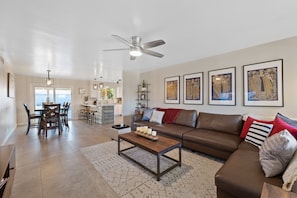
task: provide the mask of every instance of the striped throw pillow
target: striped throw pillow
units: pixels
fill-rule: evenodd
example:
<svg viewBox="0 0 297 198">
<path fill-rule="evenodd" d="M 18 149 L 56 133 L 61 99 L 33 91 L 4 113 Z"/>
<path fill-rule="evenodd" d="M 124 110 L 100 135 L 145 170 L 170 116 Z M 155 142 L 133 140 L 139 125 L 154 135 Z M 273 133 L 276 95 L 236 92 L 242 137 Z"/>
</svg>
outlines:
<svg viewBox="0 0 297 198">
<path fill-rule="evenodd" d="M 260 148 L 262 144 L 269 135 L 273 127 L 273 124 L 268 124 L 260 122 L 254 121 L 253 122 L 250 127 L 248 131 L 247 135 L 245 139 L 245 141 L 250 143 Z"/>
</svg>

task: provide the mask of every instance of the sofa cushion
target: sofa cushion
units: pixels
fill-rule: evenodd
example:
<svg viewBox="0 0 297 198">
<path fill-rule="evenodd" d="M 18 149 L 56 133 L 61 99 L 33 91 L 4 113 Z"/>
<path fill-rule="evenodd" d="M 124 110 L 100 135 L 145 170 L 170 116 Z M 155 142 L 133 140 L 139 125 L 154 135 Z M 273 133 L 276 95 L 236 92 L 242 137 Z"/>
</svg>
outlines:
<svg viewBox="0 0 297 198">
<path fill-rule="evenodd" d="M 242 126 L 242 116 L 240 115 L 232 115 L 216 114 L 212 114 L 208 113 L 200 112 L 198 117 L 196 129 L 197 128 L 224 132 L 237 135 L 241 132 Z"/>
<path fill-rule="evenodd" d="M 161 125 L 156 125 L 152 127 L 154 131 L 155 130 L 159 132 L 157 133 L 160 134 L 167 136 L 172 137 L 176 139 L 181 139 L 184 133 L 192 130 L 194 128 L 186 126 L 185 126 L 174 124 L 159 124 Z"/>
<path fill-rule="evenodd" d="M 189 126 L 187 127 L 192 127 L 194 128 L 196 124 L 197 116 L 197 111 L 195 110 L 183 110 L 179 112 L 176 118 L 174 123 L 180 125 Z"/>
<path fill-rule="evenodd" d="M 280 118 L 281 119 L 290 125 L 296 127 L 297 129 L 297 120 L 293 120 L 285 116 L 280 113 L 277 113 L 276 117 Z"/>
<path fill-rule="evenodd" d="M 245 122 L 244 123 L 240 136 L 241 138 L 245 138 L 248 132 L 250 127 L 253 122 L 253 121 L 264 122 L 262 123 L 272 124 L 273 122 L 273 120 L 269 121 L 262 120 L 256 119 L 252 117 L 248 116 Z"/>
<path fill-rule="evenodd" d="M 286 130 L 284 130 L 266 139 L 260 149 L 259 153 L 260 161 L 261 165 L 266 177 L 270 177 L 275 176 L 283 172 L 287 166 L 297 148 L 297 142 L 295 138 Z"/>
<path fill-rule="evenodd" d="M 157 123 L 162 124 L 162 120 L 164 115 L 164 112 L 162 111 L 153 110 L 152 117 L 151 115 L 150 122 L 154 122 Z"/>
<path fill-rule="evenodd" d="M 167 123 L 169 124 L 174 123 L 175 119 L 176 121 L 177 116 L 182 109 L 176 109 L 172 108 L 166 109 L 161 109 L 160 107 L 160 111 L 164 111 L 164 115 L 162 121 L 163 123 Z"/>
<path fill-rule="evenodd" d="M 250 143 L 258 147 L 262 147 L 261 146 L 265 140 L 269 135 L 272 129 L 273 125 L 274 124 L 268 124 L 260 122 L 254 121 L 253 120 L 253 124 L 250 127 L 246 137 L 245 140 L 245 141 Z"/>
<path fill-rule="evenodd" d="M 152 115 L 153 109 L 149 108 L 146 108 L 143 113 L 142 120 L 145 121 L 149 121 Z"/>
<path fill-rule="evenodd" d="M 134 126 L 138 127 L 136 126 L 148 126 L 149 128 L 153 128 L 153 126 L 158 125 L 160 124 L 152 122 L 151 122 L 139 120 L 140 121 L 134 121 L 133 125 L 134 123 Z"/>
<path fill-rule="evenodd" d="M 265 177 L 261 166 L 259 160 L 258 147 L 253 147 L 257 149 L 256 151 L 252 150 L 244 149 L 239 149 L 234 152 L 228 159 L 222 167 L 216 174 L 215 179 L 215 183 L 219 189 L 222 189 L 227 192 L 234 197 L 248 198 L 253 197 L 260 197 L 263 183 L 266 182 L 276 186 L 281 187 L 282 185 L 282 180 L 280 176 L 274 177 Z M 240 143 L 243 144 L 244 142 Z M 241 145 L 238 146 L 241 147 Z"/>
<path fill-rule="evenodd" d="M 273 135 L 285 129 L 287 129 L 296 139 L 297 137 L 297 128 L 287 123 L 280 118 L 278 117 L 276 117 L 273 123 L 274 126 L 271 132 L 271 135 Z"/>
<path fill-rule="evenodd" d="M 234 135 L 215 131 L 211 131 L 206 129 L 193 129 L 193 130 L 183 134 L 183 140 L 188 141 L 195 142 L 196 144 L 200 144 L 211 147 L 213 148 L 232 152 L 237 149 L 239 144 L 242 140 L 239 136 Z"/>
</svg>

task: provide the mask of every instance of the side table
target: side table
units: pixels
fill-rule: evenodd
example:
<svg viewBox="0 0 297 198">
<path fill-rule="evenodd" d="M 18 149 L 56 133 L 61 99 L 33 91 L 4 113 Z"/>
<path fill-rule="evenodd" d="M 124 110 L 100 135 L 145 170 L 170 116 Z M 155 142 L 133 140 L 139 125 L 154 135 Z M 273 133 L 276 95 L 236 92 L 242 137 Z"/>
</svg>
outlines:
<svg viewBox="0 0 297 198">
<path fill-rule="evenodd" d="M 113 125 L 112 128 L 113 129 L 109 134 L 111 139 L 117 141 L 118 141 L 118 135 L 121 134 L 127 133 L 131 132 L 131 127 L 128 125 Z"/>
</svg>

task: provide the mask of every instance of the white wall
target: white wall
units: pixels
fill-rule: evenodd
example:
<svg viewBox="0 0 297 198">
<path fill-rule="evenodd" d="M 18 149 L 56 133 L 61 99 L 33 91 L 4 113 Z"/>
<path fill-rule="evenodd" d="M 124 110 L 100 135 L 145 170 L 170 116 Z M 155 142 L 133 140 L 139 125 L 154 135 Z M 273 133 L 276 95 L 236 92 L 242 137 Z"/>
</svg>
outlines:
<svg viewBox="0 0 297 198">
<path fill-rule="evenodd" d="M 150 103 L 150 107 L 169 107 L 191 109 L 195 109 L 199 112 L 200 111 L 218 113 L 225 113 L 227 114 L 238 113 L 242 114 L 249 113 L 271 117 L 273 117 L 278 111 L 290 117 L 297 118 L 297 92 L 295 88 L 297 84 L 297 37 L 294 37 L 262 45 L 236 51 L 216 56 L 163 68 L 149 72 L 142 73 L 140 78 L 145 80 L 151 84 Z M 283 59 L 283 72 L 284 94 L 284 107 L 249 107 L 243 106 L 243 65 L 272 60 L 276 59 Z M 236 67 L 236 106 L 224 106 L 208 105 L 208 71 L 225 68 L 229 67 Z M 196 72 L 204 72 L 204 93 L 203 95 L 204 105 L 183 105 L 183 75 L 186 74 L 195 73 Z M 180 86 L 180 104 L 164 104 L 164 77 L 178 76 L 179 74 L 181 83 Z"/>
<path fill-rule="evenodd" d="M 17 125 L 27 124 L 27 116 L 24 108 L 22 103 L 26 103 L 29 107 L 32 112 L 34 109 L 34 87 L 43 87 L 45 84 L 45 78 L 34 77 L 21 75 L 16 75 L 16 99 L 17 121 Z M 59 79 L 55 79 L 54 86 L 52 87 L 67 88 L 71 88 L 72 92 L 71 102 L 72 118 L 77 120 L 79 110 L 81 109 L 81 105 L 84 101 L 84 96 L 89 96 L 90 81 L 82 80 Z M 86 93 L 82 95 L 79 94 L 79 88 L 84 88 L 86 91 Z"/>
<path fill-rule="evenodd" d="M 4 64 L 0 60 L 0 113 L 0 145 L 1 145 L 5 144 L 7 139 L 12 132 L 13 132 L 16 127 L 16 114 L 15 99 L 13 98 L 8 98 L 7 95 L 7 76 L 8 72 L 12 73 L 10 69 Z"/>
</svg>

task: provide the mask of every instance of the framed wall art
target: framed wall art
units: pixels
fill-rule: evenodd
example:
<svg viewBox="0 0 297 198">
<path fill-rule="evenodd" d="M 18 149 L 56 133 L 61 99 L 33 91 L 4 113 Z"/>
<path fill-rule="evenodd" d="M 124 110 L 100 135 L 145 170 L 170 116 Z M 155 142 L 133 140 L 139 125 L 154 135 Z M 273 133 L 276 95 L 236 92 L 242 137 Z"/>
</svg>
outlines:
<svg viewBox="0 0 297 198">
<path fill-rule="evenodd" d="M 246 65 L 243 66 L 244 90 L 244 106 L 283 106 L 283 60 L 280 59 L 264 62 Z"/>
<path fill-rule="evenodd" d="M 185 74 L 183 77 L 183 85 L 184 87 L 183 92 L 184 104 L 203 104 L 203 73 L 201 72 L 202 73 Z"/>
<path fill-rule="evenodd" d="M 212 105 L 236 105 L 235 82 L 236 77 L 235 76 L 236 70 L 235 66 L 230 68 L 221 69 L 217 70 L 209 71 L 209 104 Z"/>
<path fill-rule="evenodd" d="M 8 73 L 7 76 L 7 97 L 14 98 L 15 96 L 15 78 L 13 74 L 12 73 Z"/>
<path fill-rule="evenodd" d="M 176 77 L 171 77 L 165 78 L 164 86 L 165 94 L 165 103 L 169 103 L 176 104 L 180 103 L 180 76 L 174 76 Z"/>
</svg>

